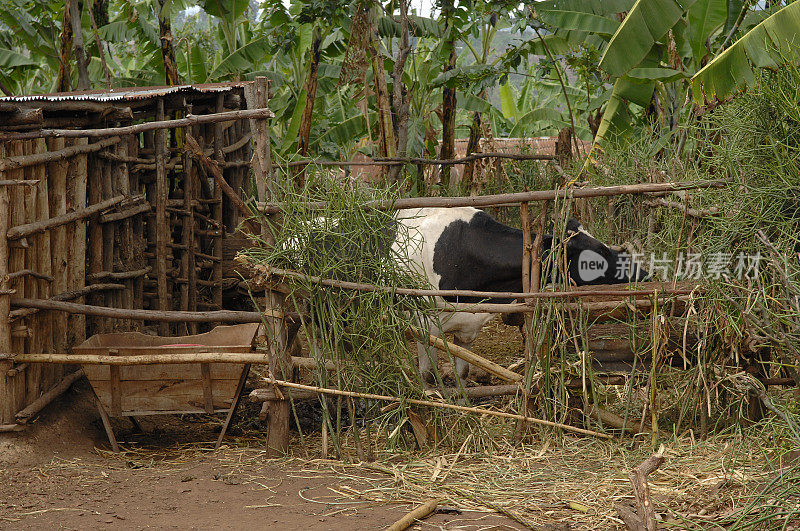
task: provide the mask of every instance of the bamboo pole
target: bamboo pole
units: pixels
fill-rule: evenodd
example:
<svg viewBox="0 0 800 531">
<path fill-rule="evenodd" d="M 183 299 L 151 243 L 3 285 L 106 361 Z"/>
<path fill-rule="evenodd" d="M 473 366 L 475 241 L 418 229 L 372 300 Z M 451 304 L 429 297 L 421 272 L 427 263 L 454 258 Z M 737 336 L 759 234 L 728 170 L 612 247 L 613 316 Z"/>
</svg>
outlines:
<svg viewBox="0 0 800 531">
<path fill-rule="evenodd" d="M 67 138 L 88 137 L 105 137 L 129 135 L 152 131 L 189 126 L 196 124 L 206 124 L 250 118 L 271 118 L 275 115 L 268 109 L 252 109 L 226 112 L 204 115 L 187 115 L 184 119 L 162 120 L 120 127 L 76 130 L 70 129 L 44 129 L 22 133 L 0 133 L 0 141 L 20 140 L 47 137 L 63 137 Z"/>
<path fill-rule="evenodd" d="M 606 197 L 621 195 L 666 192 L 695 189 L 722 188 L 728 184 L 724 180 L 680 183 L 648 183 L 602 187 L 557 189 L 477 196 L 403 198 L 393 201 L 382 200 L 365 202 L 363 207 L 381 210 L 395 210 L 413 208 L 440 207 L 461 207 L 465 206 L 482 207 L 516 204 L 527 201 L 541 201 L 568 198 Z M 283 203 L 259 203 L 257 207 L 259 211 L 269 214 L 283 211 Z M 309 202 L 292 206 L 303 206 L 310 210 L 323 210 L 328 207 L 326 202 Z"/>
<path fill-rule="evenodd" d="M 50 163 L 67 159 L 77 155 L 96 152 L 113 145 L 121 141 L 119 135 L 96 142 L 92 144 L 78 144 L 49 151 L 45 151 L 27 155 L 8 157 L 0 159 L 0 171 L 5 171 L 25 167 Z M 63 142 L 59 145 L 64 146 Z"/>
<path fill-rule="evenodd" d="M 322 394 L 347 397 L 360 398 L 431 407 L 436 407 L 468 413 L 487 415 L 516 420 L 523 420 L 527 422 L 555 428 L 559 428 L 564 430 L 605 439 L 611 439 L 611 436 L 594 431 L 536 418 L 516 414 L 439 402 L 409 398 L 403 398 L 367 393 L 360 393 L 312 386 L 279 380 L 269 377 L 264 377 L 263 380 L 270 384 L 282 387 L 312 391 Z"/>
<path fill-rule="evenodd" d="M 12 227 L 7 232 L 7 238 L 11 240 L 16 240 L 60 226 L 90 217 L 95 214 L 103 210 L 111 207 L 125 200 L 126 196 L 121 195 L 96 203 L 81 210 L 58 216 Z"/>
</svg>

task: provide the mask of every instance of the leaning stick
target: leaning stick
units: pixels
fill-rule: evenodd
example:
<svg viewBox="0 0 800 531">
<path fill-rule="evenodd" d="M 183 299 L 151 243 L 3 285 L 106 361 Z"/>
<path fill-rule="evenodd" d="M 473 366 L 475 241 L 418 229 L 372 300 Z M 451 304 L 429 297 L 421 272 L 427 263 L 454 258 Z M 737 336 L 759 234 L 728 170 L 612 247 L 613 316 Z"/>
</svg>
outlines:
<svg viewBox="0 0 800 531">
<path fill-rule="evenodd" d="M 46 231 L 46 230 L 89 217 L 100 211 L 104 210 L 124 201 L 126 196 L 120 195 L 110 199 L 97 203 L 79 210 L 51 218 L 13 227 L 7 231 L 7 239 L 12 240 L 19 239 L 34 234 Z"/>
<path fill-rule="evenodd" d="M 552 427 L 605 439 L 612 439 L 609 435 L 568 425 L 521 415 L 497 411 L 457 405 L 453 404 L 408 398 L 403 398 L 367 393 L 360 393 L 312 386 L 279 380 L 269 377 L 263 377 L 264 381 L 276 386 L 312 391 L 321 394 L 377 400 L 383 401 L 449 409 L 467 413 L 482 414 L 516 420 L 521 420 L 532 423 Z"/>
<path fill-rule="evenodd" d="M 400 519 L 388 527 L 387 527 L 385 531 L 403 531 L 415 523 L 419 520 L 423 519 L 431 514 L 444 499 L 431 499 L 415 508 Z"/>
<path fill-rule="evenodd" d="M 115 136 L 90 144 L 78 144 L 55 151 L 48 151 L 27 155 L 19 155 L 0 159 L 0 171 L 6 171 L 36 165 L 44 164 L 55 161 L 66 159 L 77 155 L 90 153 L 102 150 L 119 142 L 121 137 Z"/>
<path fill-rule="evenodd" d="M 440 338 L 424 332 L 413 329 L 406 330 L 406 335 L 410 338 L 427 343 L 434 347 L 450 353 L 454 356 L 461 359 L 494 375 L 506 381 L 517 383 L 523 381 L 523 376 L 487 359 L 480 356 L 463 347 L 447 342 Z"/>
<path fill-rule="evenodd" d="M 66 391 L 75 382 L 84 375 L 83 369 L 79 369 L 63 378 L 60 383 L 46 392 L 41 396 L 32 402 L 25 408 L 16 414 L 16 420 L 21 423 L 26 423 L 32 417 L 38 413 L 54 400 Z"/>
</svg>

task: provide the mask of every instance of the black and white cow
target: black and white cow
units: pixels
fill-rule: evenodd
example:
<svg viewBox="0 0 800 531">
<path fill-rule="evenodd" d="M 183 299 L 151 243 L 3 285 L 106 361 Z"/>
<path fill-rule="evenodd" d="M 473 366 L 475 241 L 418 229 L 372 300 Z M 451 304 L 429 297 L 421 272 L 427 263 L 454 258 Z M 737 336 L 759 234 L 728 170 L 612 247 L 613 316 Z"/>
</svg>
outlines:
<svg viewBox="0 0 800 531">
<path fill-rule="evenodd" d="M 399 224 L 405 228 L 403 237 L 398 236 L 394 241 L 395 255 L 408 255 L 410 267 L 427 279 L 434 289 L 452 289 L 505 292 L 522 292 L 522 231 L 502 224 L 484 212 L 470 207 L 454 208 L 428 208 L 399 210 L 396 218 Z M 565 243 L 570 277 L 576 285 L 627 283 L 646 279 L 647 273 L 631 263 L 626 255 L 619 254 L 587 233 L 577 220 L 571 219 L 566 226 Z M 482 327 L 494 316 L 488 313 L 443 312 L 438 321 L 422 323 L 432 335 L 440 336 L 445 333 L 454 333 L 456 344 L 469 349 Z M 419 366 L 424 378 L 430 379 L 432 367 L 436 362 L 435 350 L 418 343 Z M 456 370 L 461 378 L 467 377 L 469 365 L 461 359 L 456 359 Z M 544 234 L 542 246 L 544 258 L 553 245 L 554 236 Z M 444 300 L 456 302 L 478 302 L 474 297 L 445 297 Z M 509 299 L 496 299 L 488 302 L 508 303 Z"/>
</svg>

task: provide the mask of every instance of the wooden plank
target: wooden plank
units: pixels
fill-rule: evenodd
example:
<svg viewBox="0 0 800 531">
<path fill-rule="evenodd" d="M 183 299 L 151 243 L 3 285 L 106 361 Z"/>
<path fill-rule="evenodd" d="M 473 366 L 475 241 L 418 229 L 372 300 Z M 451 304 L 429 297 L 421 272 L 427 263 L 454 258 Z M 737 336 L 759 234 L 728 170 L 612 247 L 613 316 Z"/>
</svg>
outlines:
<svg viewBox="0 0 800 531">
<path fill-rule="evenodd" d="M 205 406 L 205 410 L 209 413 L 213 413 L 214 409 L 213 404 L 213 394 L 211 372 L 210 367 L 208 363 L 201 363 L 200 366 L 201 378 L 203 386 L 203 393 Z"/>
<path fill-rule="evenodd" d="M 121 381 L 121 415 L 128 411 L 143 410 L 149 410 L 153 411 L 166 410 L 174 411 L 204 409 L 203 385 L 199 379 L 187 380 L 175 379 L 171 380 L 145 381 Z M 225 409 L 230 408 L 239 378 L 227 380 L 212 380 L 213 398 L 214 409 Z M 91 384 L 104 407 L 110 411 L 111 405 L 111 381 L 96 381 Z"/>
<path fill-rule="evenodd" d="M 119 366 L 119 375 L 120 381 L 148 381 L 178 379 L 187 380 L 199 378 L 198 364 L 170 364 L 160 365 Z M 221 380 L 238 378 L 243 364 L 239 363 L 208 363 L 211 380 L 217 379 Z M 110 381 L 111 377 L 109 365 L 84 365 L 83 368 L 86 375 L 91 381 Z"/>
<path fill-rule="evenodd" d="M 111 347 L 119 355 L 131 356 L 149 354 L 167 354 L 186 353 L 209 352 L 250 352 L 252 347 L 245 345 L 204 345 L 178 346 L 162 345 L 158 346 L 153 345 L 149 346 L 116 346 L 112 347 L 104 346 L 79 346 L 72 349 L 72 354 L 93 354 L 98 355 L 107 354 Z"/>
</svg>

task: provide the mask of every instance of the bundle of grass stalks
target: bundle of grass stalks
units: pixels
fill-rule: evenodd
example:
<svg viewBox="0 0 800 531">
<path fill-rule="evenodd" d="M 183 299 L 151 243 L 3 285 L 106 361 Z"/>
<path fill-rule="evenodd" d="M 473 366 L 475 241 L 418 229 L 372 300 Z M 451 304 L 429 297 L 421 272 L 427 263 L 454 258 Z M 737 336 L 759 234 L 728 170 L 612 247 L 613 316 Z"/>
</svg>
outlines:
<svg viewBox="0 0 800 531">
<path fill-rule="evenodd" d="M 344 179 L 338 173 L 308 170 L 308 184 L 301 190 L 284 189 L 280 200 L 286 205 L 278 227 L 274 226 L 275 242 L 270 247 L 265 244 L 245 252 L 254 262 L 319 277 L 391 287 L 429 288 L 425 279 L 415 273 L 408 256 L 412 243 L 403 226 L 395 222 L 395 212 L 391 209 L 377 210 L 365 204 L 376 199 L 391 204 L 399 195 L 395 190 L 370 188 L 360 183 Z M 309 315 L 303 326 L 310 355 L 320 361 L 334 362 L 336 369 L 328 372 L 320 362 L 308 377 L 320 387 L 405 398 L 425 399 L 425 387 L 417 367 L 417 349 L 407 340 L 406 331 L 428 321 L 437 322 L 435 303 L 431 298 L 402 296 L 383 290 L 365 292 L 326 286 L 306 278 L 288 277 L 283 280 L 289 286 L 288 305 Z M 394 446 L 412 446 L 430 438 L 438 444 L 460 444 L 462 433 L 481 432 L 481 420 L 464 418 L 434 408 L 413 410 L 405 406 L 381 409 L 382 404 L 369 400 L 321 399 L 323 429 L 327 430 L 336 453 L 340 455 L 340 443 L 344 430 L 376 429 Z M 308 202 L 324 202 L 324 209 L 308 209 Z M 437 369 L 434 376 L 441 387 L 444 383 Z"/>
<path fill-rule="evenodd" d="M 675 193 L 660 197 L 634 196 L 589 201 L 589 211 L 606 220 L 591 227 L 602 238 L 618 238 L 632 251 L 642 253 L 645 266 L 664 280 L 690 280 L 701 285 L 703 291 L 678 325 L 697 333 L 697 348 L 677 353 L 686 361 L 680 369 L 665 367 L 664 382 L 673 382 L 676 387 L 666 386 L 680 405 L 670 416 L 677 429 L 700 428 L 702 432 L 725 429 L 762 408 L 757 393 L 733 388 L 728 378 L 743 369 L 763 377 L 798 379 L 800 354 L 800 267 L 798 260 L 800 225 L 800 103 L 800 69 L 789 62 L 776 71 L 763 71 L 755 88 L 698 116 L 694 124 L 682 129 L 639 136 L 622 148 L 608 149 L 592 169 L 591 182 L 604 185 L 638 182 L 685 181 L 724 179 L 730 183 L 724 188 Z M 664 271 L 654 270 L 653 263 L 668 264 Z M 668 310 L 662 318 L 671 319 Z"/>
</svg>

